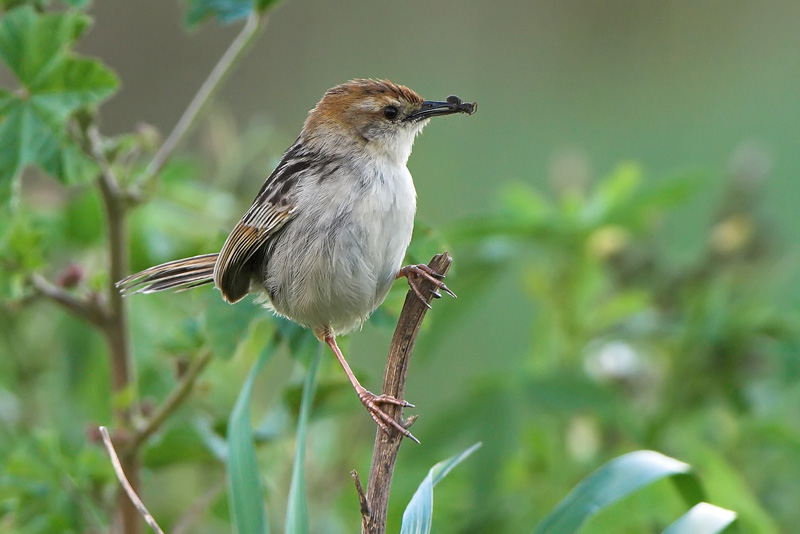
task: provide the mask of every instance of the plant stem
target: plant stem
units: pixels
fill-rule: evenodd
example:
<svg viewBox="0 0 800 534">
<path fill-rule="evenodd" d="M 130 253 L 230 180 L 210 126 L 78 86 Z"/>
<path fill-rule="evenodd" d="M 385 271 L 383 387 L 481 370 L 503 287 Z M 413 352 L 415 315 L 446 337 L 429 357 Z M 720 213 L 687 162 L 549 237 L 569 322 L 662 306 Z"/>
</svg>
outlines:
<svg viewBox="0 0 800 534">
<path fill-rule="evenodd" d="M 35 274 L 30 277 L 31 284 L 39 294 L 51 300 L 73 314 L 85 320 L 100 329 L 104 329 L 107 318 L 104 307 L 97 301 L 89 299 L 82 299 L 63 289 L 53 284 L 40 275 Z"/>
<path fill-rule="evenodd" d="M 157 175 L 180 143 L 191 129 L 200 113 L 243 54 L 250 46 L 258 34 L 258 30 L 266 26 L 267 18 L 254 13 L 247 20 L 240 32 L 231 43 L 200 88 L 169 135 L 152 159 L 138 183 L 139 189 Z"/>
<path fill-rule="evenodd" d="M 108 267 L 106 320 L 102 329 L 109 349 L 112 389 L 114 396 L 115 427 L 124 432 L 131 431 L 136 398 L 134 372 L 127 320 L 127 310 L 122 296 L 115 286 L 115 282 L 123 278 L 128 272 L 128 236 L 127 227 L 128 203 L 123 191 L 103 151 L 102 140 L 96 126 L 92 125 L 86 131 L 90 152 L 101 168 L 98 184 L 105 210 L 107 231 Z M 115 520 L 115 530 L 124 534 L 141 534 L 141 519 L 136 508 L 121 490 L 117 497 L 117 516 Z M 138 493 L 140 484 L 140 457 L 133 452 L 120 459 L 124 471 L 128 476 L 132 490 Z"/>
<path fill-rule="evenodd" d="M 160 428 L 163 423 L 188 396 L 202 371 L 212 359 L 212 350 L 204 350 L 191 364 L 179 383 L 170 393 L 144 425 L 137 430 L 127 445 L 128 454 L 136 450 L 155 432 Z"/>
<path fill-rule="evenodd" d="M 403 436 L 393 429 L 389 434 L 378 429 L 376 434 L 366 496 L 366 508 L 361 502 L 362 516 L 362 534 L 385 534 L 389 496 L 396 459 Z M 403 398 L 408 367 L 416 338 L 423 320 L 428 309 L 413 291 L 409 290 L 391 343 L 384 376 L 383 393 L 399 399 Z M 429 265 L 435 271 L 445 276 L 453 259 L 446 253 L 434 256 Z M 384 409 L 389 415 L 401 422 L 402 407 L 387 404 Z M 424 279 L 419 285 L 428 302 L 432 299 L 433 284 Z"/>
<path fill-rule="evenodd" d="M 122 393 L 132 384 L 133 368 L 127 324 L 127 310 L 122 296 L 115 286 L 115 282 L 121 279 L 128 273 L 128 262 L 127 207 L 118 183 L 106 164 L 101 161 L 102 172 L 98 183 L 105 210 L 107 227 L 108 265 L 107 293 L 108 299 L 107 320 L 103 329 L 110 351 L 113 391 L 117 394 Z M 97 159 L 100 151 L 97 136 L 90 131 L 90 140 Z M 130 410 L 126 408 L 117 412 L 126 427 L 130 421 Z"/>
</svg>

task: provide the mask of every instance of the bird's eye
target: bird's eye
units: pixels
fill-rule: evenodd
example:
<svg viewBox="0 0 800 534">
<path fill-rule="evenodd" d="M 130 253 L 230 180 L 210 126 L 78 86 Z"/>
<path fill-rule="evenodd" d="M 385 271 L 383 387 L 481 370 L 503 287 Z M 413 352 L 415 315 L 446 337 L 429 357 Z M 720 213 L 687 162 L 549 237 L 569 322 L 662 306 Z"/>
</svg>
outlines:
<svg viewBox="0 0 800 534">
<path fill-rule="evenodd" d="M 398 114 L 398 110 L 396 107 L 392 106 L 386 106 L 383 110 L 383 114 L 386 119 L 392 120 L 396 118 Z"/>
</svg>

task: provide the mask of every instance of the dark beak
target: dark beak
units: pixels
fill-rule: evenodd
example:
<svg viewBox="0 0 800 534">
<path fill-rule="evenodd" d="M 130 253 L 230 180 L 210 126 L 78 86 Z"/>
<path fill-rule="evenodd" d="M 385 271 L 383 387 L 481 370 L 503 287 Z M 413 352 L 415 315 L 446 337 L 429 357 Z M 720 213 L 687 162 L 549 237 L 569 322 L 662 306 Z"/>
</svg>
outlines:
<svg viewBox="0 0 800 534">
<path fill-rule="evenodd" d="M 457 113 L 465 113 L 471 115 L 477 110 L 477 102 L 464 102 L 458 97 L 453 95 L 448 97 L 445 101 L 423 101 L 419 109 L 416 110 L 407 116 L 406 120 L 413 121 L 417 121 L 440 115 L 447 115 Z"/>
</svg>

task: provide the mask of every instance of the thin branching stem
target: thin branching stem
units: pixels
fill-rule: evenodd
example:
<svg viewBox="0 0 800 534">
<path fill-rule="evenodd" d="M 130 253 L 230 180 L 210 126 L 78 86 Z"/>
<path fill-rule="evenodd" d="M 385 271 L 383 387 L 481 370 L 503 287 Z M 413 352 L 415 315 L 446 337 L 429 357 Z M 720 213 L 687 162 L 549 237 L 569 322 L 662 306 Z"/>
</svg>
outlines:
<svg viewBox="0 0 800 534">
<path fill-rule="evenodd" d="M 200 113 L 213 96 L 216 91 L 238 61 L 253 42 L 260 29 L 266 26 L 267 18 L 255 13 L 249 17 L 239 33 L 222 56 L 200 88 L 169 135 L 156 153 L 138 182 L 140 189 L 157 175 L 171 156 L 174 151 L 194 125 Z"/>
<path fill-rule="evenodd" d="M 206 349 L 193 361 L 179 382 L 159 407 L 154 412 L 150 418 L 134 434 L 127 446 L 129 453 L 139 448 L 153 433 L 157 431 L 168 417 L 181 405 L 191 392 L 195 383 L 203 370 L 212 359 L 212 351 Z"/>
<path fill-rule="evenodd" d="M 52 283 L 40 275 L 35 274 L 30 277 L 31 284 L 38 294 L 54 302 L 76 316 L 85 320 L 99 329 L 104 329 L 106 323 L 107 317 L 105 309 L 97 300 L 93 300 L 86 298 L 81 298 Z"/>
</svg>

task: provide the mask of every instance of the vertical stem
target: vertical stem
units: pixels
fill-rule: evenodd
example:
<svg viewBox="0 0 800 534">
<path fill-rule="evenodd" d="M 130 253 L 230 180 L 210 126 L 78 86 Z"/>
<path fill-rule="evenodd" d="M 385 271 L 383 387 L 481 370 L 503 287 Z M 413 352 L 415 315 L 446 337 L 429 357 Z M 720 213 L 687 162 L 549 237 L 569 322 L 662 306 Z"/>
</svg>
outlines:
<svg viewBox="0 0 800 534">
<path fill-rule="evenodd" d="M 378 428 L 376 435 L 366 497 L 368 514 L 364 514 L 364 507 L 362 503 L 362 534 L 385 534 L 389 497 L 395 463 L 403 435 L 392 429 L 388 435 Z M 383 393 L 399 399 L 403 398 L 407 372 L 416 337 L 428 308 L 422 302 L 413 291 L 409 290 L 391 343 L 384 376 Z M 428 266 L 444 276 L 447 272 L 453 259 L 446 253 L 434 256 Z M 387 404 L 384 409 L 387 414 L 398 420 L 402 413 L 402 407 Z M 421 293 L 427 296 L 428 303 L 431 299 L 431 291 L 435 286 L 424 279 L 420 284 Z"/>
<path fill-rule="evenodd" d="M 104 200 L 108 230 L 109 274 L 107 290 L 110 315 L 106 327 L 106 336 L 111 354 L 113 388 L 115 393 L 120 393 L 131 384 L 133 373 L 130 349 L 130 342 L 127 330 L 127 310 L 122 295 L 115 286 L 115 282 L 125 277 L 128 269 L 127 246 L 127 212 L 122 200 L 102 179 L 100 185 Z M 129 422 L 129 414 L 123 417 L 124 422 Z"/>
<path fill-rule="evenodd" d="M 132 431 L 132 417 L 134 410 L 134 372 L 127 321 L 127 312 L 124 300 L 114 284 L 127 274 L 128 264 L 127 206 L 118 184 L 106 164 L 99 180 L 99 185 L 105 208 L 108 233 L 108 246 L 109 276 L 107 289 L 108 305 L 108 316 L 103 330 L 109 350 L 111 372 L 112 390 L 115 398 L 123 397 L 128 401 L 127 405 L 115 407 L 116 427 L 126 432 Z M 124 534 L 140 534 L 142 530 L 141 518 L 136 508 L 121 488 L 117 497 L 117 516 L 114 521 L 115 531 Z M 122 469 L 127 473 L 131 486 L 136 493 L 140 493 L 140 459 L 138 453 L 134 450 L 121 458 Z"/>
</svg>

